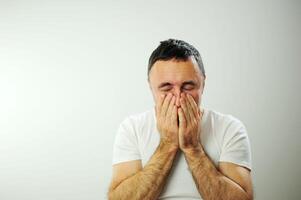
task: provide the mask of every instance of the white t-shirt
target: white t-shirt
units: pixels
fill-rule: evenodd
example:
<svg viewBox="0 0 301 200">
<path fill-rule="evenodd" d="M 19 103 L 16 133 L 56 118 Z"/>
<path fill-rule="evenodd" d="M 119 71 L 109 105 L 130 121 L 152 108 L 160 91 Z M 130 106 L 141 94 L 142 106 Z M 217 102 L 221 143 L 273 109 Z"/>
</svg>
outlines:
<svg viewBox="0 0 301 200">
<path fill-rule="evenodd" d="M 234 163 L 245 167 L 251 169 L 251 152 L 250 145 L 246 129 L 242 122 L 231 115 L 227 115 L 204 108 L 201 127 L 201 143 L 206 153 L 217 167 L 219 161 L 224 161 Z M 141 160 L 144 167 L 150 158 L 154 153 L 159 143 L 160 139 L 156 124 L 155 107 L 145 112 L 129 116 L 120 124 L 115 140 L 113 151 L 113 165 L 119 163 L 134 160 Z M 182 152 L 179 152 L 176 157 L 164 188 L 159 198 L 160 199 L 174 199 L 178 200 L 183 199 L 202 199 L 197 189 L 191 173 Z"/>
</svg>

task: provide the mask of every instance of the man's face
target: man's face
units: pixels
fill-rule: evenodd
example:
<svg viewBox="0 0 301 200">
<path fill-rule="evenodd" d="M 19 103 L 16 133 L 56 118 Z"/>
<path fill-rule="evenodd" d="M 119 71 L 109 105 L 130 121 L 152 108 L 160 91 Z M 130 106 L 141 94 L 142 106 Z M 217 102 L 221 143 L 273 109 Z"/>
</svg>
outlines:
<svg viewBox="0 0 301 200">
<path fill-rule="evenodd" d="M 201 96 L 203 93 L 205 82 L 205 78 L 202 74 L 194 57 L 190 57 L 187 61 L 180 61 L 173 59 L 165 61 L 160 60 L 155 62 L 150 71 L 149 76 L 149 82 L 150 86 L 154 99 L 156 103 L 161 94 L 171 93 L 176 96 L 176 103 L 177 107 L 180 107 L 180 97 L 181 93 L 186 93 L 191 95 L 199 106 L 201 103 Z"/>
</svg>

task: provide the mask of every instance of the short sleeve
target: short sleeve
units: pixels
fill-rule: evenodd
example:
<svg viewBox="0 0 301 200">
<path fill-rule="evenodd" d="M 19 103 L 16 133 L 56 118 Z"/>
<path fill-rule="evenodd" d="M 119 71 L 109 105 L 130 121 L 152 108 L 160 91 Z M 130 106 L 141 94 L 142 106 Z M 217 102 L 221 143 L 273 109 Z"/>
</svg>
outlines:
<svg viewBox="0 0 301 200">
<path fill-rule="evenodd" d="M 219 161 L 230 162 L 239 165 L 243 166 L 251 170 L 252 166 L 251 155 L 251 149 L 247 131 L 243 123 L 236 119 L 230 123 L 230 124 L 226 130 L 222 147 L 220 159 Z"/>
<path fill-rule="evenodd" d="M 117 131 L 113 148 L 113 156 L 112 163 L 113 165 L 119 163 L 133 160 L 137 160 L 141 159 L 141 157 L 139 151 L 137 139 L 135 132 L 135 128 L 134 128 L 132 120 L 130 118 L 126 118 L 126 119 L 122 121 Z"/>
</svg>

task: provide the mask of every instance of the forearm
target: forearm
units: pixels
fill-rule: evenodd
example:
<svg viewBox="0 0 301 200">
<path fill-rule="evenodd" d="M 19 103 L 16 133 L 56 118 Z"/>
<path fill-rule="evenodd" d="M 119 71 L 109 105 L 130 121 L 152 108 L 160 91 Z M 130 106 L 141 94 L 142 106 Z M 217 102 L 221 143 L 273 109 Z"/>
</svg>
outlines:
<svg viewBox="0 0 301 200">
<path fill-rule="evenodd" d="M 192 150 L 184 152 L 185 157 L 187 162 L 189 166 L 193 177 L 199 192 L 205 200 L 209 199 L 215 200 L 213 199 L 222 200 L 220 199 L 227 200 L 233 199 L 238 200 L 247 200 L 251 199 L 245 191 L 236 183 L 219 172 L 212 162 L 208 157 L 202 147 Z"/>
<path fill-rule="evenodd" d="M 153 155 L 149 161 L 143 169 L 130 177 L 124 180 L 115 187 L 110 189 L 109 195 L 109 199 L 112 200 L 116 199 L 121 200 L 121 199 L 125 200 L 130 199 L 130 200 L 147 199 L 154 200 L 152 199 L 157 199 L 164 185 L 166 179 L 172 166 L 173 161 L 175 156 L 177 152 L 177 148 L 171 148 L 170 146 L 163 143 L 160 143 L 158 147 Z"/>
</svg>

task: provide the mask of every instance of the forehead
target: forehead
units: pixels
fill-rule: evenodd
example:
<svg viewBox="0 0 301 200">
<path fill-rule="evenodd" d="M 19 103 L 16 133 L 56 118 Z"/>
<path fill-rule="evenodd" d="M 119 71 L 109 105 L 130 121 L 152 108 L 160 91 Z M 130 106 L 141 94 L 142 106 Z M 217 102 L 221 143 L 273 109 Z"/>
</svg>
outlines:
<svg viewBox="0 0 301 200">
<path fill-rule="evenodd" d="M 181 60 L 177 60 L 173 59 L 165 61 L 160 60 L 155 62 L 151 69 L 149 76 L 151 82 L 160 82 L 165 81 L 163 82 L 180 83 L 184 81 L 191 80 L 193 80 L 199 82 L 201 78 L 201 72 L 199 68 L 197 63 L 194 58 L 191 57 L 185 61 Z"/>
</svg>

